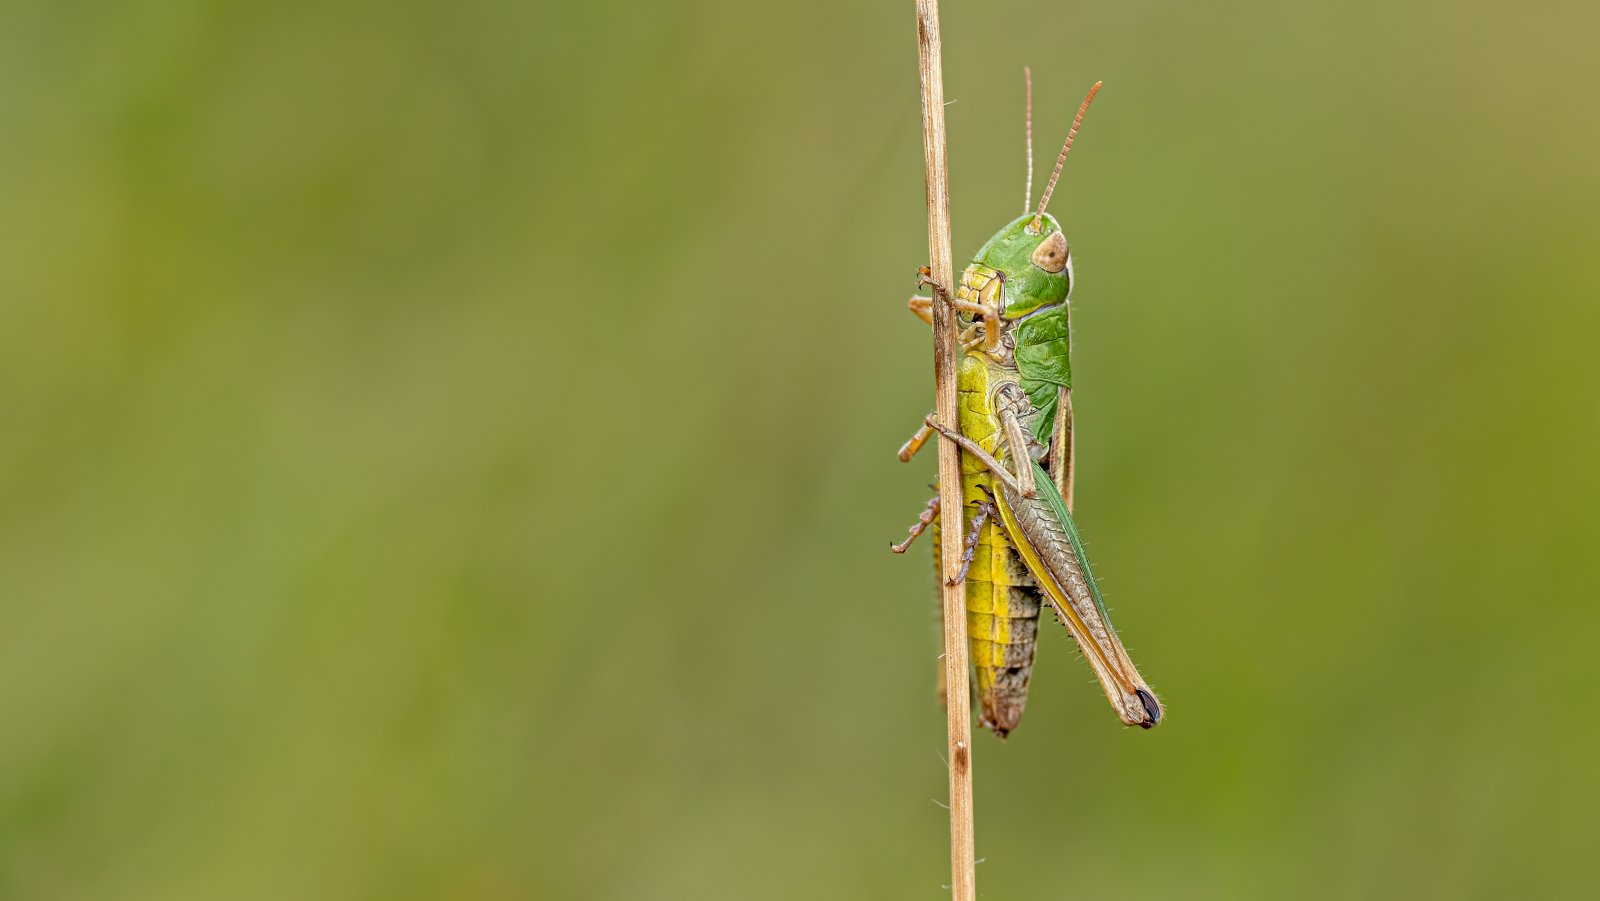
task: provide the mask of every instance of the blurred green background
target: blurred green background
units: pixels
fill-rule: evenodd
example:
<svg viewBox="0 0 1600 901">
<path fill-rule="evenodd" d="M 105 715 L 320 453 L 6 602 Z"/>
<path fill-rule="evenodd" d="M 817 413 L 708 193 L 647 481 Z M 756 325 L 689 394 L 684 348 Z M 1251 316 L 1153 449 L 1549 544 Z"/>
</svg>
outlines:
<svg viewBox="0 0 1600 901">
<path fill-rule="evenodd" d="M 0 897 L 22 899 L 938 899 L 947 880 L 943 720 L 933 696 L 937 630 L 928 564 L 886 554 L 927 499 L 932 457 L 901 467 L 892 453 L 931 404 L 929 337 L 903 310 L 926 252 L 912 3 L 816 4 L 25 2 L 0 5 Z M 1125 638 L 1170 708 L 1156 732 L 1120 729 L 1064 633 L 1046 633 L 1027 717 L 1009 742 L 976 741 L 980 895 L 986 898 L 1551 898 L 1593 895 L 1597 603 L 1600 277 L 1596 9 L 1587 3 L 947 3 L 943 8 L 956 250 L 961 258 L 1021 207 L 1021 66 L 1033 65 L 1040 180 L 1085 88 L 1105 79 L 1053 205 L 1074 244 L 1080 520 Z"/>
</svg>

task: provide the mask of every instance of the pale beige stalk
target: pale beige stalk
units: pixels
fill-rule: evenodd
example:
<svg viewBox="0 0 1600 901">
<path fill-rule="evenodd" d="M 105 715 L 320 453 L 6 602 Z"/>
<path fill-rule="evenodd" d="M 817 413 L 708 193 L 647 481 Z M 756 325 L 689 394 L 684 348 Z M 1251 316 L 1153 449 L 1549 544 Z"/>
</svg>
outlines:
<svg viewBox="0 0 1600 901">
<path fill-rule="evenodd" d="M 953 901 L 976 901 L 968 647 L 964 581 L 953 584 L 941 578 L 949 774 L 952 877 L 951 888 Z M 955 284 L 952 256 L 942 67 L 937 0 L 916 0 L 930 268 L 934 282 L 949 289 Z M 953 430 L 959 428 L 957 416 L 957 337 L 950 297 L 936 288 L 932 305 L 937 421 Z M 959 535 L 963 506 L 959 450 L 951 441 L 938 442 L 941 505 L 950 534 Z M 942 544 L 942 571 L 948 576 L 960 571 L 961 542 L 945 540 Z"/>
</svg>

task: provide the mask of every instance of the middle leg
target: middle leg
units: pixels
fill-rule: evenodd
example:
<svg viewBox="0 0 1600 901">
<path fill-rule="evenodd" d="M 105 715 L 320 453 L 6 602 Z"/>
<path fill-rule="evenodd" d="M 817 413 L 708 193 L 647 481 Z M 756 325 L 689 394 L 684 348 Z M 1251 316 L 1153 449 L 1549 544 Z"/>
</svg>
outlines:
<svg viewBox="0 0 1600 901">
<path fill-rule="evenodd" d="M 968 536 L 964 541 L 960 567 L 957 573 L 947 580 L 947 584 L 953 586 L 964 582 L 974 558 L 977 546 L 980 541 L 983 527 L 991 516 L 997 512 L 993 506 L 986 502 L 982 502 L 977 506 Z"/>
<path fill-rule="evenodd" d="M 891 544 L 891 552 L 903 555 L 913 542 L 938 517 L 941 500 L 937 495 L 930 500 L 914 525 L 910 527 L 908 537 L 902 542 L 898 544 Z"/>
</svg>

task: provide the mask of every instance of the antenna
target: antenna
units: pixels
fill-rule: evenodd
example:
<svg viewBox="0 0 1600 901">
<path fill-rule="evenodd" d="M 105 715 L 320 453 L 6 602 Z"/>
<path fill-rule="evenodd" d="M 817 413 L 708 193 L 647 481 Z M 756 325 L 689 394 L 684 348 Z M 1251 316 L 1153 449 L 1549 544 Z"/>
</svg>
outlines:
<svg viewBox="0 0 1600 901">
<path fill-rule="evenodd" d="M 1026 98 L 1025 117 L 1026 152 L 1027 167 L 1024 212 L 1032 207 L 1031 198 L 1031 187 L 1034 168 L 1031 119 L 1032 99 L 1031 70 L 1026 65 L 1024 69 Z"/>
<path fill-rule="evenodd" d="M 1089 91 L 1079 109 L 1067 136 L 1049 181 L 1045 189 L 1031 226 L 1036 233 L 1039 229 L 1043 213 L 1055 188 L 1065 160 L 1087 110 L 1103 83 L 1097 81 Z"/>
</svg>

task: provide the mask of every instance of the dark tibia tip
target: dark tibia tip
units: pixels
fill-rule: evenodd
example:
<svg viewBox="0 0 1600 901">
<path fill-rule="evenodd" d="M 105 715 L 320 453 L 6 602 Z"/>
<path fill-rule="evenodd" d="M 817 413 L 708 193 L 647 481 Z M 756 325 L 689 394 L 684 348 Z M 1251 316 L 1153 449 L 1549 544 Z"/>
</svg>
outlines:
<svg viewBox="0 0 1600 901">
<path fill-rule="evenodd" d="M 1137 689 L 1136 693 L 1148 717 L 1148 721 L 1141 723 L 1141 727 L 1148 729 L 1159 723 L 1161 716 L 1160 706 L 1152 695 L 1144 689 Z"/>
</svg>

